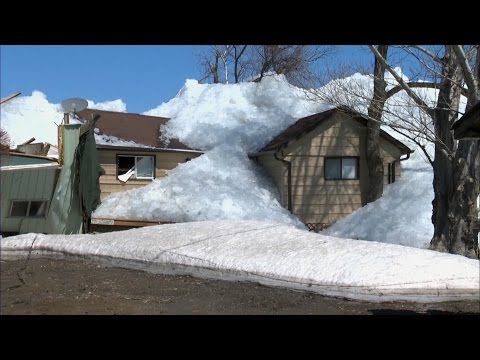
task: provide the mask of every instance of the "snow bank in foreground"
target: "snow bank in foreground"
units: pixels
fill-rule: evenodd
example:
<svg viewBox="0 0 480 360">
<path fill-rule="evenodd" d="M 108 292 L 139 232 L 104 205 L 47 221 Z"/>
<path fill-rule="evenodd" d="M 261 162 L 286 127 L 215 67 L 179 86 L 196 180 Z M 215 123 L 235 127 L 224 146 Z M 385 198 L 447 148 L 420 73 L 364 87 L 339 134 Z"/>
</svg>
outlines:
<svg viewBox="0 0 480 360">
<path fill-rule="evenodd" d="M 431 166 L 421 161 L 419 153 L 414 153 L 411 160 L 408 160 L 402 168 L 401 178 L 395 183 L 385 187 L 383 196 L 378 200 L 359 209 L 322 232 L 322 234 L 338 237 L 385 242 L 421 248 L 427 248 L 433 235 L 433 226 L 431 222 L 433 193 L 432 183 L 433 179 L 433 172 Z"/>
<path fill-rule="evenodd" d="M 27 254 L 32 242 L 34 252 L 64 254 L 104 261 L 112 265 L 166 273 L 187 274 L 203 277 L 260 282 L 264 284 L 311 291 L 326 295 L 377 301 L 406 300 L 423 302 L 468 299 L 477 302 L 479 298 L 479 261 L 460 256 L 389 244 L 334 238 L 299 230 L 285 225 L 246 221 L 209 221 L 148 227 L 125 231 L 92 235 L 52 235 L 28 234 L 1 239 L 1 253 L 3 257 L 10 255 Z"/>
<path fill-rule="evenodd" d="M 199 220 L 228 219 L 252 219 L 290 224 L 303 228 L 303 224 L 278 203 L 276 188 L 256 164 L 248 159 L 247 155 L 237 147 L 223 145 L 173 169 L 167 177 L 157 179 L 144 187 L 119 193 L 113 193 L 95 210 L 94 217 L 105 218 L 159 220 L 177 222 L 183 222 Z"/>
<path fill-rule="evenodd" d="M 57 124 L 61 124 L 63 117 L 63 111 L 60 104 L 54 104 L 49 102 L 46 95 L 39 91 L 33 91 L 31 96 L 19 96 L 7 102 L 0 107 L 1 115 L 1 125 L 9 134 L 13 143 L 12 148 L 20 144 L 32 137 L 36 137 L 36 142 L 47 142 L 56 145 L 58 141 L 57 136 Z M 88 100 L 89 108 L 114 111 L 126 111 L 126 105 L 123 101 L 118 100 L 96 103 Z"/>
</svg>

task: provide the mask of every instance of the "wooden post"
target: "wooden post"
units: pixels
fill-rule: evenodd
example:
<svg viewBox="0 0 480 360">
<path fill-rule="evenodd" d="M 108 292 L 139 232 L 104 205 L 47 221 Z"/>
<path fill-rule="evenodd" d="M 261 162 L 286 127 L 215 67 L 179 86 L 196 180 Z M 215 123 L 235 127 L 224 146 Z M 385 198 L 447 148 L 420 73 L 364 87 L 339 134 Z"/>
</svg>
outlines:
<svg viewBox="0 0 480 360">
<path fill-rule="evenodd" d="M 59 125 L 58 128 L 58 153 L 59 165 L 62 166 L 63 164 L 64 155 L 63 152 L 64 151 L 63 146 L 63 125 Z"/>
</svg>

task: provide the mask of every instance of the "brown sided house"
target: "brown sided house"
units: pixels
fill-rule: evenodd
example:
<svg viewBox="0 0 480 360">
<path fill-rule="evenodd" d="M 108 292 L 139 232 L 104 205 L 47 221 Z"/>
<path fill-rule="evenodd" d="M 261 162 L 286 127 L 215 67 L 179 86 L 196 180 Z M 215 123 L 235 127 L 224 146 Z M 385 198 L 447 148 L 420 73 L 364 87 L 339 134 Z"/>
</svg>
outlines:
<svg viewBox="0 0 480 360">
<path fill-rule="evenodd" d="M 103 141 L 97 141 L 97 154 L 101 167 L 105 170 L 105 174 L 100 177 L 101 200 L 111 193 L 123 191 L 144 186 L 150 183 L 153 179 L 165 176 L 168 170 L 175 168 L 179 163 L 183 163 L 204 153 L 190 148 L 173 138 L 167 145 L 160 140 L 160 126 L 166 123 L 168 118 L 136 114 L 107 111 L 92 109 L 84 109 L 77 114 L 82 118 L 88 119 L 94 114 L 101 115 L 96 125 L 98 135 L 102 135 Z"/>
<path fill-rule="evenodd" d="M 287 208 L 311 228 L 320 229 L 332 224 L 338 220 L 365 205 L 365 198 L 368 182 L 368 171 L 365 154 L 366 118 L 356 112 L 342 108 L 336 108 L 300 119 L 273 139 L 270 143 L 253 156 L 267 171 L 274 180 L 280 192 L 282 205 Z M 385 132 L 381 130 L 380 147 L 384 165 L 384 184 L 394 183 L 400 176 L 400 161 L 408 159 L 412 151 L 408 147 Z M 401 155 L 407 155 L 402 160 Z"/>
</svg>

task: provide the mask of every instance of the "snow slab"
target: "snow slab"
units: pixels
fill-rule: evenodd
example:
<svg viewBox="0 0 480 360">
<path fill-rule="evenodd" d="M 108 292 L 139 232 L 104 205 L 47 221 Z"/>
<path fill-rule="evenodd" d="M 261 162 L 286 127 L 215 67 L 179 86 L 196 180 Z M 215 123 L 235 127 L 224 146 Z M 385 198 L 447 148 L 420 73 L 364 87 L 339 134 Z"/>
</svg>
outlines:
<svg viewBox="0 0 480 360">
<path fill-rule="evenodd" d="M 479 261 L 460 256 L 391 244 L 329 237 L 281 224 L 252 221 L 205 221 L 179 224 L 161 225 L 110 233 L 74 235 L 59 235 L 25 234 L 1 239 L 1 258 L 24 256 L 28 254 L 59 257 L 72 257 L 93 260 L 109 265 L 143 270 L 155 273 L 188 275 L 225 280 L 258 282 L 262 284 L 318 293 L 322 295 L 369 301 L 398 301 L 437 302 L 455 300 L 480 300 Z"/>
<path fill-rule="evenodd" d="M 432 167 L 423 161 L 420 152 L 412 153 L 412 158 L 402 164 L 401 178 L 393 184 L 385 186 L 383 196 L 377 200 L 362 207 L 321 232 L 322 234 L 337 237 L 384 242 L 420 248 L 428 248 L 433 235 L 433 226 L 431 221 L 432 211 L 432 201 L 434 196 L 433 187 L 433 174 Z"/>
</svg>

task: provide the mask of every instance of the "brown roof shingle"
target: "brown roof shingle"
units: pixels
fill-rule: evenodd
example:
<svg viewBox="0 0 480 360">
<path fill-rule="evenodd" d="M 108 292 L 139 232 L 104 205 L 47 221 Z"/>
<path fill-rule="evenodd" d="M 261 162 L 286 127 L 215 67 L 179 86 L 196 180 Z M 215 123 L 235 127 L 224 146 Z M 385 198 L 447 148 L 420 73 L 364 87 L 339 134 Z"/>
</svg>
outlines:
<svg viewBox="0 0 480 360">
<path fill-rule="evenodd" d="M 85 109 L 78 112 L 79 117 L 86 119 L 90 118 L 92 114 L 96 114 L 101 115 L 95 126 L 99 129 L 101 134 L 115 136 L 122 139 L 134 141 L 134 142 L 157 148 L 169 149 L 194 150 L 182 143 L 177 139 L 171 139 L 169 143 L 165 143 L 160 140 L 160 126 L 165 124 L 169 120 L 168 118 L 129 113 L 116 112 L 92 109 Z"/>
<path fill-rule="evenodd" d="M 313 130 L 323 122 L 337 112 L 345 112 L 352 116 L 356 120 L 365 125 L 368 120 L 362 114 L 350 109 L 342 107 L 338 107 L 319 113 L 302 118 L 296 121 L 296 122 L 279 134 L 271 141 L 259 151 L 259 153 L 274 150 L 283 146 L 287 146 L 290 142 L 300 138 Z M 400 149 L 402 154 L 412 153 L 413 151 L 404 144 L 384 131 L 380 129 L 380 136 Z"/>
</svg>

